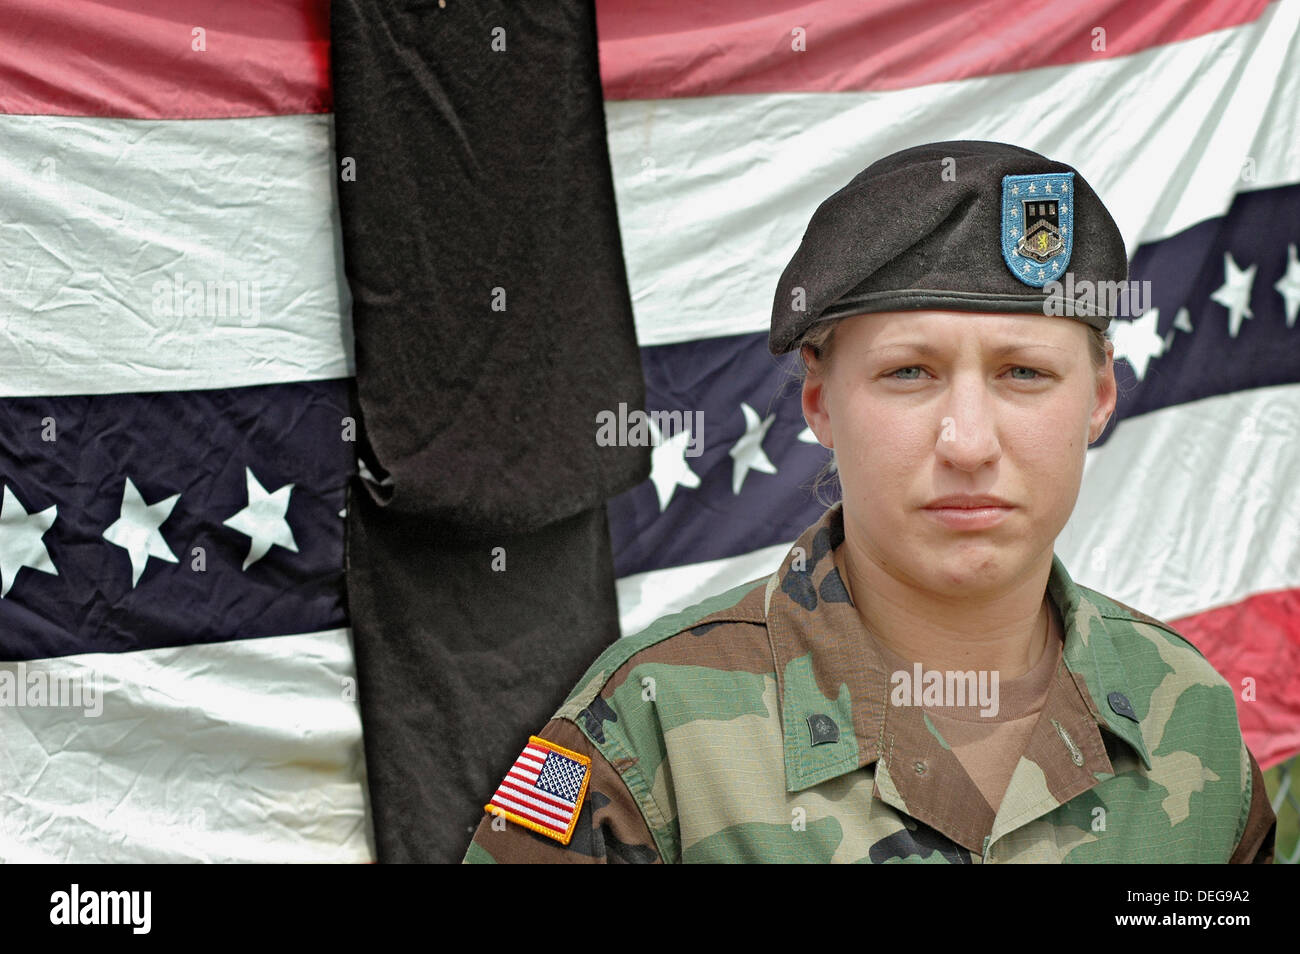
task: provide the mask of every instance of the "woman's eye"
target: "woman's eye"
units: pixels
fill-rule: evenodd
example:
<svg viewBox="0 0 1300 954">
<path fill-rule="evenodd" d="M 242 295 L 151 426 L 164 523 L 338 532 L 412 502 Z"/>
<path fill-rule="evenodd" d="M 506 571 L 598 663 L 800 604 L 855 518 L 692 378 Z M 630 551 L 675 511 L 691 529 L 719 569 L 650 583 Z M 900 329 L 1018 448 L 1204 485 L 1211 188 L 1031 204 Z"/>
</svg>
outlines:
<svg viewBox="0 0 1300 954">
<path fill-rule="evenodd" d="M 920 366 L 911 366 L 898 369 L 890 373 L 889 377 L 894 377 L 899 380 L 919 380 L 919 377 L 908 374 L 903 374 L 904 372 L 921 371 Z M 900 374 L 904 376 L 899 377 Z"/>
<path fill-rule="evenodd" d="M 889 372 L 886 376 L 895 380 L 910 381 L 922 380 L 920 376 L 925 370 L 919 366 L 908 366 Z M 1021 366 L 1010 368 L 1011 380 L 1018 380 L 1027 382 L 1040 380 L 1045 378 L 1044 373 L 1032 368 Z"/>
</svg>

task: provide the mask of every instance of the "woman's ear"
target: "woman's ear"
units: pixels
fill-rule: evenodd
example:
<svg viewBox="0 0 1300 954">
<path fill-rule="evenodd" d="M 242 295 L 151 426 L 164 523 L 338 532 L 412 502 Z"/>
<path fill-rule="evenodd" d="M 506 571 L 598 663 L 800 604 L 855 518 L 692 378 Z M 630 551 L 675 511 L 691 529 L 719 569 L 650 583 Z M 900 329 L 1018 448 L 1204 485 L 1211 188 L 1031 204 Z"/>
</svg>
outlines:
<svg viewBox="0 0 1300 954">
<path fill-rule="evenodd" d="M 1107 339 L 1106 344 L 1106 362 L 1104 367 L 1097 372 L 1096 383 L 1095 404 L 1090 416 L 1088 440 L 1089 445 L 1099 439 L 1115 409 L 1117 401 L 1117 386 L 1113 366 L 1113 344 Z"/>
<path fill-rule="evenodd" d="M 823 447 L 834 448 L 833 437 L 830 426 L 830 418 L 827 402 L 827 370 L 823 361 L 816 357 L 811 346 L 804 344 L 801 349 L 801 355 L 808 370 L 803 382 L 801 400 L 805 420 Z"/>
</svg>

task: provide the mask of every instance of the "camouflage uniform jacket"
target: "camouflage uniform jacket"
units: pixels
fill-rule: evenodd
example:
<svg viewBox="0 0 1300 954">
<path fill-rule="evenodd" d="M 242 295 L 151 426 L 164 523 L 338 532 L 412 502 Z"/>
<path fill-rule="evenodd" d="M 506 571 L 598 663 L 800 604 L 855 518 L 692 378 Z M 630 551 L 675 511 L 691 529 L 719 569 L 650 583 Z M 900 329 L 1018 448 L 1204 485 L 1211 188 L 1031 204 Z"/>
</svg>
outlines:
<svg viewBox="0 0 1300 954">
<path fill-rule="evenodd" d="M 842 505 L 836 504 L 796 542 L 780 569 L 765 579 L 744 584 L 616 642 L 597 659 L 539 737 L 591 758 L 589 785 L 568 846 L 485 812 L 465 862 L 1181 862 L 1271 862 L 1276 823 L 1257 763 L 1242 740 L 1232 688 L 1192 645 L 1169 626 L 1072 581 L 1055 554 L 1047 590 L 1065 624 L 1063 655 L 1028 743 L 995 814 L 922 708 L 890 705 L 890 677 L 848 596 L 832 552 L 843 540 Z"/>
</svg>

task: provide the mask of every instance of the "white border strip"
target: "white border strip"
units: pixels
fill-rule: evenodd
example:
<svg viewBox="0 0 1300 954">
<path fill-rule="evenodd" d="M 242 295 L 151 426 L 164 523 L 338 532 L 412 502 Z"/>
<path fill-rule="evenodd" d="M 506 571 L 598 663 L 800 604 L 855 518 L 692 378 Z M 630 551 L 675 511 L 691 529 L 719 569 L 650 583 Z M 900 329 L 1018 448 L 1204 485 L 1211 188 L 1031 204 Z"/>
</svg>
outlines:
<svg viewBox="0 0 1300 954">
<path fill-rule="evenodd" d="M 361 725 L 348 629 L 115 654 L 97 653 L 20 663 L 0 663 L 0 678 L 33 684 L 54 674 L 102 686 L 101 709 L 0 705 L 0 860 L 7 862 L 371 862 L 375 857 L 366 797 Z"/>
<path fill-rule="evenodd" d="M 355 374 L 350 296 L 343 273 L 329 114 L 220 120 L 143 120 L 0 115 L 0 304 L 0 397 L 196 390 L 348 377 Z M 190 299 L 204 313 L 175 312 L 176 294 L 161 295 L 156 282 L 173 289 L 180 283 L 199 282 L 203 291 Z M 216 292 L 225 281 L 243 298 L 223 300 Z"/>
</svg>

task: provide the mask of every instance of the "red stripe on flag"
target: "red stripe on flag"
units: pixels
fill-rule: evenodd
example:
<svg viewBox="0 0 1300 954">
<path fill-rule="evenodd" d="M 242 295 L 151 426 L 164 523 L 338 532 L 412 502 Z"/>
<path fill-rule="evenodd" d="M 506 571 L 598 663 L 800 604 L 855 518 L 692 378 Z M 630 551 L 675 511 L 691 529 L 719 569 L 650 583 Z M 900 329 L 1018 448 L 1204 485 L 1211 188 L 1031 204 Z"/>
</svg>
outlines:
<svg viewBox="0 0 1300 954">
<path fill-rule="evenodd" d="M 548 819 L 545 813 L 538 812 L 535 808 L 524 803 L 513 801 L 504 796 L 494 796 L 491 803 L 505 810 L 528 817 L 536 823 L 560 832 L 567 831 L 568 819 L 562 819 L 562 824 L 555 824 Z"/>
<path fill-rule="evenodd" d="M 572 814 L 573 803 L 565 803 L 550 796 L 532 787 L 506 780 L 501 783 L 500 789 L 509 789 L 529 796 L 547 806 L 548 813 L 553 811 L 557 817 L 567 817 Z"/>
<path fill-rule="evenodd" d="M 493 801 L 505 804 L 513 803 L 518 806 L 523 806 L 530 813 L 541 819 L 555 819 L 562 827 L 566 827 L 573 813 L 559 813 L 538 806 L 518 797 L 518 793 L 507 791 L 502 787 L 494 796 Z"/>
<path fill-rule="evenodd" d="M 628 100 L 748 93 L 886 90 L 1126 55 L 1256 20 L 1268 5 L 1264 0 L 1216 0 L 1190 5 L 1181 0 L 1116 0 L 1099 8 L 1093 0 L 1031 0 L 1010 4 L 997 0 L 876 0 L 868 3 L 816 0 L 796 5 L 755 0 L 715 0 L 705 7 L 676 0 L 597 0 L 600 67 L 606 100 Z M 795 51 L 795 27 L 805 30 L 805 50 Z M 1105 30 L 1105 50 L 1094 50 L 1096 27 Z"/>
<path fill-rule="evenodd" d="M 242 117 L 332 112 L 329 64 L 330 29 L 328 0 L 264 0 L 242 3 L 212 3 L 207 0 L 136 0 L 128 4 L 70 0 L 7 0 L 0 38 L 0 114 L 71 115 L 149 119 Z M 195 50 L 195 28 L 203 29 L 203 50 Z"/>
<path fill-rule="evenodd" d="M 1228 681 L 1236 693 L 1239 718 L 1245 741 L 1263 770 L 1300 753 L 1300 588 L 1253 595 L 1237 603 L 1174 620 L 1169 623 L 1195 645 Z M 1242 697 L 1253 684 L 1253 701 Z"/>
</svg>

